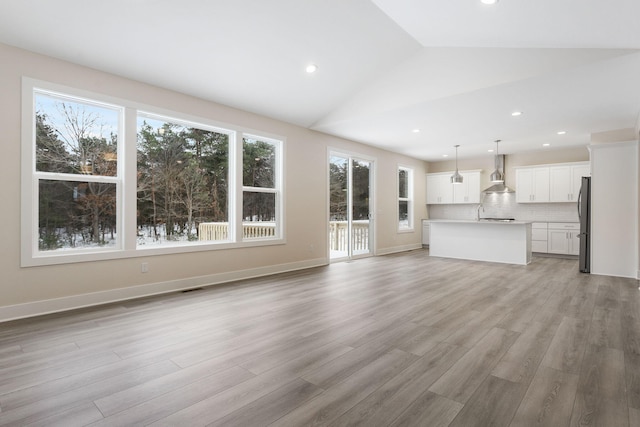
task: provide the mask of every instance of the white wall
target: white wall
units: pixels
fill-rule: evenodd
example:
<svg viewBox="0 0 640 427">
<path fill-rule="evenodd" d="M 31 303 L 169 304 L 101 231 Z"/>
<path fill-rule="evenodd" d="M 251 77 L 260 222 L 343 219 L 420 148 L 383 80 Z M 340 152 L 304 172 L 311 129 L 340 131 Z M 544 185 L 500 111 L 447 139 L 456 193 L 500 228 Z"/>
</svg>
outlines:
<svg viewBox="0 0 640 427">
<path fill-rule="evenodd" d="M 414 233 L 397 233 L 396 214 L 396 174 L 398 164 L 415 167 L 415 214 L 417 219 L 425 216 L 425 182 L 421 179 L 426 171 L 425 162 L 305 129 L 285 123 L 199 99 L 0 44 L 0 84 L 2 119 L 3 152 L 0 179 L 3 185 L 0 219 L 3 228 L 0 243 L 0 320 L 155 293 L 275 272 L 326 264 L 328 260 L 327 239 L 327 152 L 329 147 L 362 154 L 376 159 L 376 253 L 387 253 L 420 246 L 421 230 L 418 222 Z M 20 268 L 20 206 L 21 80 L 23 76 L 139 102 L 166 109 L 242 126 L 286 137 L 285 170 L 287 244 L 274 246 L 212 251 L 61 265 Z M 150 273 L 140 274 L 140 264 L 143 260 L 149 264 Z"/>
<path fill-rule="evenodd" d="M 598 144 L 591 146 L 591 214 L 591 273 L 596 274 L 636 278 L 638 274 L 638 170 L 639 145 L 637 141 Z"/>
</svg>

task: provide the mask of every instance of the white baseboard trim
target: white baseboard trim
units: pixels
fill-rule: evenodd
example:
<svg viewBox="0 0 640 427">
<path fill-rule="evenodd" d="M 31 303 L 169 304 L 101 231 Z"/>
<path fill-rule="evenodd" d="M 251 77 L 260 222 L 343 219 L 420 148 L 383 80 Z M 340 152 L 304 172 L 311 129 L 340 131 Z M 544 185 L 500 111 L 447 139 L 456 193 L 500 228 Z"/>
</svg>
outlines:
<svg viewBox="0 0 640 427">
<path fill-rule="evenodd" d="M 412 244 L 387 248 L 379 249 L 375 252 L 377 256 L 386 255 L 396 253 L 409 251 L 423 248 L 421 243 L 416 243 Z"/>
<path fill-rule="evenodd" d="M 147 284 L 105 291 L 84 294 L 7 306 L 0 307 L 0 323 L 8 321 L 99 305 L 138 298 L 190 289 L 197 287 L 205 287 L 234 281 L 323 266 L 328 264 L 328 260 L 324 258 L 276 265 L 189 278 Z"/>
<path fill-rule="evenodd" d="M 591 269 L 590 274 L 595 275 L 605 276 L 614 277 L 624 278 L 638 280 L 638 277 L 633 277 L 633 273 L 629 274 L 621 274 L 617 272 L 613 273 L 607 272 L 603 272 L 593 271 L 593 269 Z"/>
</svg>

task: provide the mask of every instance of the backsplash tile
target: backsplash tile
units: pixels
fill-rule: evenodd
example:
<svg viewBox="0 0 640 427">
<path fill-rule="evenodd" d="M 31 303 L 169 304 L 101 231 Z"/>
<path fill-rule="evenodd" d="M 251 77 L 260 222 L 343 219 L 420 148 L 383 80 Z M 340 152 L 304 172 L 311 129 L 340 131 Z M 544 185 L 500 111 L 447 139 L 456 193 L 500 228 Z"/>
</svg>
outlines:
<svg viewBox="0 0 640 427">
<path fill-rule="evenodd" d="M 510 192 L 503 194 L 488 194 L 484 196 L 480 213 L 480 217 L 513 218 L 526 221 L 551 222 L 579 222 L 577 211 L 577 203 L 516 203 L 515 194 Z M 478 204 L 451 204 L 449 205 L 428 205 L 429 219 L 476 219 Z"/>
</svg>

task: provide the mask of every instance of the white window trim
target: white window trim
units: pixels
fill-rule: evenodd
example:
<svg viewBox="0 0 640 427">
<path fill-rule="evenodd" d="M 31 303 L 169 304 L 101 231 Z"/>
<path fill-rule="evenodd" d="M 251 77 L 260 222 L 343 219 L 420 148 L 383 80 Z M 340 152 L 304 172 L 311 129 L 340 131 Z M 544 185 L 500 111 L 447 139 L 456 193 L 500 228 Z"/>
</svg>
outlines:
<svg viewBox="0 0 640 427">
<path fill-rule="evenodd" d="M 25 267 L 143 257 L 149 256 L 285 244 L 285 213 L 284 172 L 286 137 L 233 124 L 229 124 L 132 101 L 30 78 L 22 77 L 21 173 L 21 266 Z M 117 247 L 44 252 L 38 249 L 38 177 L 58 175 L 73 181 L 94 181 L 92 176 L 65 174 L 52 174 L 35 171 L 35 90 L 45 93 L 50 92 L 76 100 L 122 108 L 118 147 L 119 164 L 117 177 L 99 177 L 99 181 L 111 180 L 117 183 L 117 227 L 120 237 Z M 126 185 L 136 181 L 136 161 L 127 161 L 127 159 L 136 159 L 137 117 L 139 113 L 191 124 L 230 134 L 229 149 L 230 160 L 229 222 L 235 241 L 215 242 L 194 242 L 148 248 L 136 247 L 136 185 Z M 245 188 L 242 184 L 242 135 L 249 135 L 254 138 L 276 143 L 276 189 L 269 189 L 276 193 L 276 234 L 275 238 L 242 239 L 242 228 L 236 225 L 242 223 L 242 194 Z M 130 144 L 123 141 L 135 141 Z"/>
<path fill-rule="evenodd" d="M 402 165 L 398 165 L 396 172 L 396 193 L 397 197 L 396 212 L 397 233 L 407 233 L 414 232 L 415 228 L 414 213 L 414 169 L 411 167 Z M 400 198 L 400 192 L 399 188 L 400 182 L 399 174 L 401 170 L 408 171 L 408 197 L 404 198 Z M 407 202 L 408 221 L 408 227 L 401 227 L 400 223 L 399 204 L 402 200 Z"/>
<path fill-rule="evenodd" d="M 239 140 L 238 148 L 241 149 L 244 138 L 253 139 L 263 141 L 274 145 L 276 155 L 275 160 L 274 188 L 242 186 L 239 201 L 240 206 L 237 212 L 240 218 L 240 224 L 242 224 L 242 197 L 245 192 L 258 192 L 275 194 L 275 204 L 276 224 L 275 237 L 272 239 L 265 238 L 257 239 L 243 239 L 241 235 L 238 237 L 246 242 L 253 242 L 283 239 L 284 210 L 283 207 L 283 180 L 284 167 L 283 158 L 284 152 L 282 139 L 276 139 L 255 133 L 243 132 Z M 242 156 L 239 156 L 240 167 L 238 169 L 240 173 L 238 182 L 243 182 L 242 175 Z"/>
</svg>

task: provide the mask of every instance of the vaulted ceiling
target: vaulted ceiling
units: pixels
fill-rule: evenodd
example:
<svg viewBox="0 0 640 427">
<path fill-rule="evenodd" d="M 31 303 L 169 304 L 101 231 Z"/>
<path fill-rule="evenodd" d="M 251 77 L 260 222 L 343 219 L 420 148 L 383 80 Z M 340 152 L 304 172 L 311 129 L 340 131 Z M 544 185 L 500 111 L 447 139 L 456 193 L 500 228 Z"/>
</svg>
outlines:
<svg viewBox="0 0 640 427">
<path fill-rule="evenodd" d="M 0 42 L 130 78 L 426 160 L 436 160 L 454 152 L 453 145 L 460 144 L 459 157 L 485 155 L 495 139 L 501 139 L 501 153 L 541 150 L 543 142 L 555 148 L 588 144 L 592 133 L 636 126 L 640 109 L 640 2 L 636 0 L 534 0 L 501 0 L 491 7 L 474 0 L 98 0 L 3 0 L 0 4 Z M 310 62 L 319 66 L 314 74 L 304 72 Z"/>
</svg>

